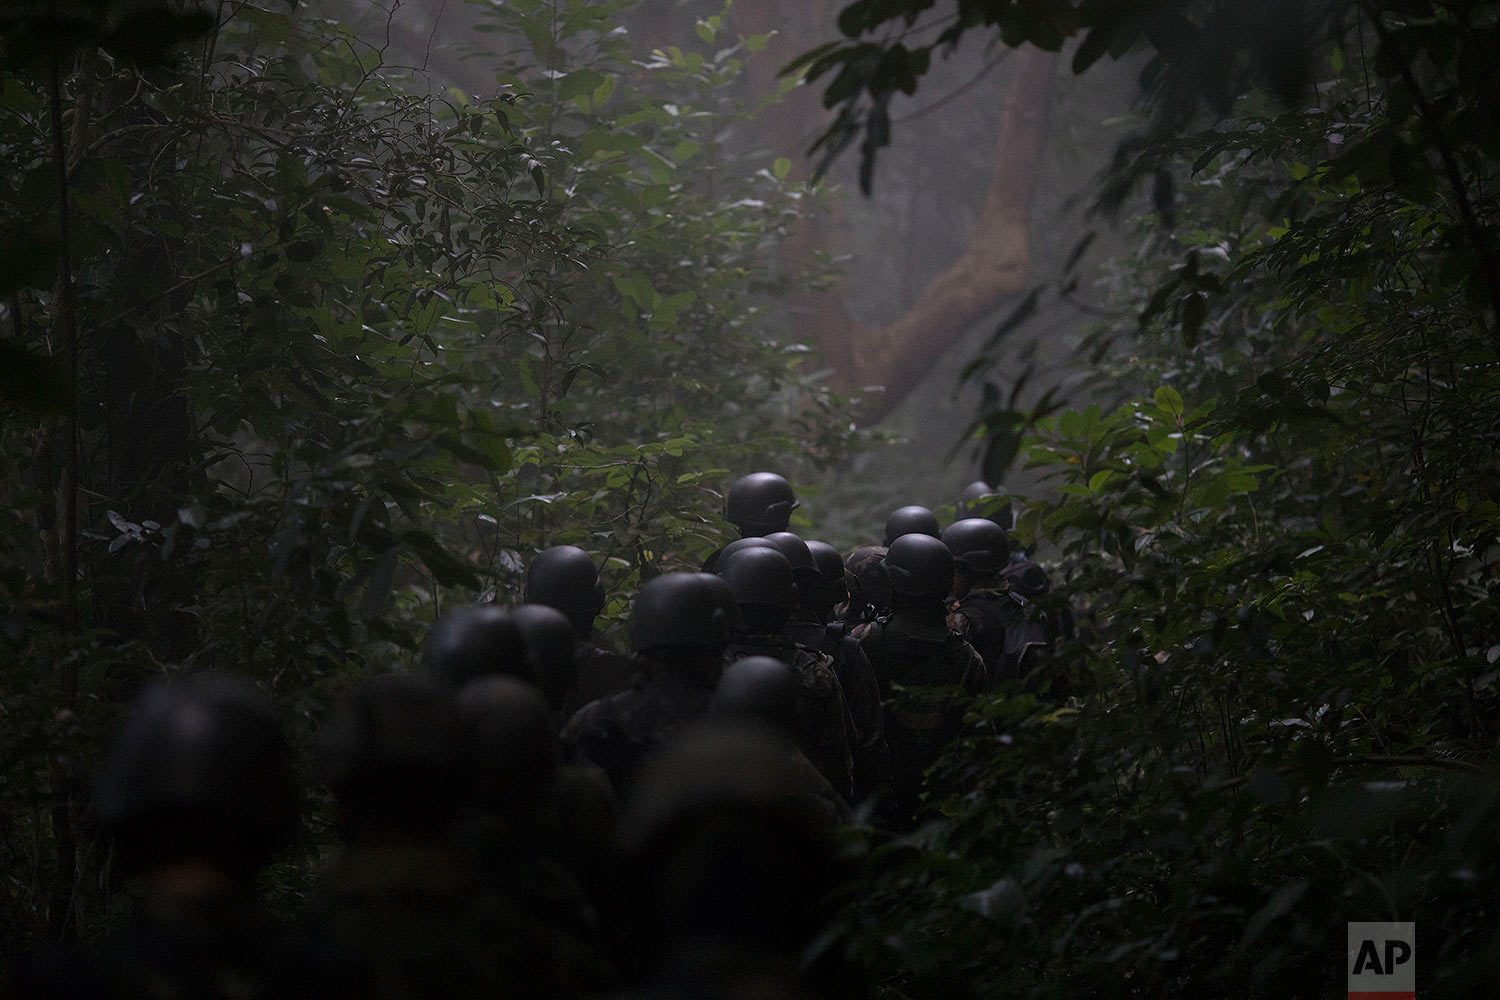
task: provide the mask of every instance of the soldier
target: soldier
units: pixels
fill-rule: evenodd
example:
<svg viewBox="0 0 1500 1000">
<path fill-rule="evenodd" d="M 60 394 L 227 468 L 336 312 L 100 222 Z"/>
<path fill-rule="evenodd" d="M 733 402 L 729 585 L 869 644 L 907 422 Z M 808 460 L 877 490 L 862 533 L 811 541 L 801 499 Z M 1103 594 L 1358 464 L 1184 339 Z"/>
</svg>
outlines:
<svg viewBox="0 0 1500 1000">
<path fill-rule="evenodd" d="M 946 626 L 944 601 L 953 583 L 954 557 L 940 540 L 924 534 L 908 534 L 893 541 L 885 560 L 893 601 L 893 615 L 859 626 L 854 632 L 875 670 L 885 710 L 886 737 L 891 750 L 892 796 L 887 813 L 891 824 L 901 829 L 912 825 L 921 792 L 924 771 L 936 761 L 944 745 L 958 732 L 968 697 L 983 692 L 987 686 L 984 661 L 964 639 Z"/>
<path fill-rule="evenodd" d="M 886 744 L 878 684 L 871 666 L 858 642 L 838 628 L 829 630 L 825 605 L 831 594 L 811 550 L 811 545 L 792 532 L 780 532 L 767 536 L 792 562 L 795 585 L 795 601 L 784 634 L 800 647 L 828 655 L 843 692 L 853 727 L 853 802 L 860 802 L 889 781 L 889 754 Z M 834 551 L 833 558 L 838 561 L 836 579 L 840 588 L 844 585 L 842 561 Z"/>
<path fill-rule="evenodd" d="M 1008 532 L 1014 529 L 1014 517 L 1011 504 L 1004 499 L 1000 489 L 981 481 L 975 481 L 966 486 L 956 507 L 956 517 L 960 520 L 973 517 L 988 518 Z"/>
<path fill-rule="evenodd" d="M 716 689 L 711 706 L 711 719 L 731 719 L 763 726 L 786 741 L 784 752 L 794 768 L 805 773 L 797 785 L 797 793 L 812 796 L 808 807 L 824 814 L 829 825 L 849 823 L 851 816 L 850 807 L 796 746 L 799 722 L 799 704 L 802 694 L 801 682 L 795 671 L 783 661 L 765 656 L 749 656 L 726 665 Z"/>
<path fill-rule="evenodd" d="M 509 616 L 522 636 L 526 654 L 538 687 L 555 713 L 561 713 L 570 702 L 577 687 L 578 663 L 576 649 L 576 634 L 570 621 L 561 611 L 543 604 L 524 604 L 509 611 Z"/>
<path fill-rule="evenodd" d="M 743 628 L 732 636 L 728 654 L 730 661 L 753 655 L 769 656 L 786 662 L 797 672 L 803 687 L 798 743 L 804 753 L 830 783 L 846 799 L 854 794 L 852 777 L 854 737 L 853 723 L 830 656 L 800 647 L 784 634 L 795 602 L 792 564 L 778 550 L 756 547 L 734 553 L 722 566 L 723 578 L 733 592 L 743 620 Z"/>
<path fill-rule="evenodd" d="M 510 674 L 534 684 L 540 684 L 528 660 L 525 640 L 516 622 L 507 611 L 493 605 L 461 607 L 442 617 L 430 629 L 424 645 L 424 660 L 429 674 L 444 686 L 455 692 L 477 677 L 495 674 Z"/>
<path fill-rule="evenodd" d="M 1037 665 L 1050 641 L 1041 611 L 1009 587 L 1003 573 L 1010 564 L 1006 531 L 987 518 L 966 518 L 945 529 L 942 539 L 955 557 L 954 601 L 949 604 L 948 626 L 963 636 L 985 659 L 991 686 L 1005 680 L 1024 679 Z"/>
<path fill-rule="evenodd" d="M 670 735 L 705 714 L 721 670 L 730 624 L 721 593 L 705 574 L 671 572 L 648 581 L 636 597 L 631 636 L 632 651 L 640 655 L 647 668 L 642 686 L 587 704 L 570 719 L 562 733 L 565 746 L 604 769 L 621 797 L 627 797 L 638 768 Z"/>
<path fill-rule="evenodd" d="M 757 472 L 740 477 L 731 487 L 726 502 L 726 517 L 738 530 L 741 538 L 762 537 L 788 528 L 791 511 L 799 506 L 791 486 L 782 476 L 771 472 Z M 721 550 L 710 555 L 705 561 L 702 568 L 704 572 L 716 573 L 723 554 Z"/>
<path fill-rule="evenodd" d="M 523 588 L 523 603 L 551 606 L 568 617 L 576 633 L 575 652 L 577 667 L 576 689 L 567 701 L 568 714 L 589 702 L 627 689 L 639 679 L 637 667 L 627 658 L 601 648 L 594 641 L 595 622 L 605 603 L 604 589 L 593 560 L 584 550 L 570 545 L 559 545 L 543 550 L 533 560 L 527 570 Z"/>
<path fill-rule="evenodd" d="M 889 547 L 895 539 L 909 533 L 918 533 L 935 537 L 939 537 L 939 525 L 936 517 L 930 509 L 919 505 L 908 505 L 897 509 L 888 516 L 885 527 L 885 534 L 882 545 Z"/>
<path fill-rule="evenodd" d="M 825 622 L 833 622 L 835 609 L 849 600 L 849 592 L 845 574 L 845 565 L 842 555 L 831 545 L 823 541 L 808 539 L 807 544 L 819 573 L 818 587 L 810 598 L 810 603 Z"/>
<path fill-rule="evenodd" d="M 624 883 L 620 897 L 629 905 L 620 922 L 630 933 L 629 950 L 642 958 L 646 983 L 625 995 L 643 998 L 722 997 L 772 997 L 799 1000 L 810 997 L 799 962 L 823 923 L 819 905 L 838 883 L 831 825 L 802 782 L 808 775 L 786 753 L 784 741 L 762 727 L 718 723 L 693 729 L 665 750 L 643 773 L 639 792 L 622 820 L 619 853 Z"/>
<path fill-rule="evenodd" d="M 593 829 L 579 829 L 579 812 L 559 818 L 557 806 L 570 806 L 572 794 L 548 704 L 534 687 L 509 677 L 485 677 L 470 683 L 458 696 L 464 726 L 463 754 L 475 769 L 475 784 L 459 835 L 476 863 L 479 885 L 476 921 L 488 938 L 487 949 L 500 949 L 503 965 L 530 997 L 589 995 L 614 984 L 618 978 L 608 956 L 599 915 L 567 862 L 578 851 L 602 852 L 602 841 L 612 833 L 613 812 Z"/>
<path fill-rule="evenodd" d="M 290 748 L 269 702 L 248 682 L 211 673 L 154 682 L 143 691 L 115 736 L 97 784 L 93 805 L 103 832 L 114 841 L 114 870 L 140 886 L 126 923 L 89 952 L 68 951 L 28 958 L 16 970 L 16 992 L 25 997 L 205 998 L 209 1000 L 273 998 L 305 995 L 307 980 L 304 953 L 255 901 L 254 876 L 298 826 L 299 796 Z"/>
<path fill-rule="evenodd" d="M 890 614 L 891 596 L 885 565 L 887 550 L 885 546 L 866 546 L 855 550 L 845 564 L 845 581 L 849 600 L 840 619 L 846 635 L 857 626 Z"/>
<path fill-rule="evenodd" d="M 522 984 L 500 957 L 497 945 L 476 920 L 478 899 L 474 867 L 452 837 L 454 819 L 472 781 L 458 709 L 448 691 L 418 676 L 385 675 L 365 683 L 339 707 L 320 733 L 317 764 L 322 781 L 334 794 L 343 849 L 310 900 L 304 918 L 319 964 L 318 995 L 389 1000 L 432 997 L 477 997 L 515 990 Z"/>
</svg>

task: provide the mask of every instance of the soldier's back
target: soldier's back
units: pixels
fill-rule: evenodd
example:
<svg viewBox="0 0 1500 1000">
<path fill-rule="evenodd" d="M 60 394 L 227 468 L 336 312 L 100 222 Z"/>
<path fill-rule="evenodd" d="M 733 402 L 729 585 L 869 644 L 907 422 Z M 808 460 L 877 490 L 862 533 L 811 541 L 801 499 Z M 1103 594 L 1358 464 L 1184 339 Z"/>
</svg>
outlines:
<svg viewBox="0 0 1500 1000">
<path fill-rule="evenodd" d="M 605 771 L 619 796 L 627 795 L 636 773 L 647 758 L 666 741 L 706 713 L 712 696 L 712 690 L 673 677 L 668 673 L 649 678 L 642 686 L 590 703 L 578 711 L 563 728 L 562 739 L 566 750 L 590 761 Z"/>
<path fill-rule="evenodd" d="M 896 827 L 909 826 L 921 794 L 924 772 L 936 761 L 945 746 L 959 730 L 968 701 L 987 687 L 984 663 L 975 650 L 941 621 L 913 621 L 899 615 L 864 625 L 855 632 L 880 681 L 885 720 L 885 732 L 890 751 L 892 796 L 885 811 L 886 821 Z"/>
<path fill-rule="evenodd" d="M 826 654 L 802 647 L 784 635 L 741 635 L 731 641 L 726 657 L 730 662 L 750 656 L 769 656 L 787 663 L 798 675 L 804 695 L 798 702 L 797 745 L 840 795 L 848 799 L 853 795 L 853 755 L 856 742 L 852 717 L 831 658 Z"/>
</svg>

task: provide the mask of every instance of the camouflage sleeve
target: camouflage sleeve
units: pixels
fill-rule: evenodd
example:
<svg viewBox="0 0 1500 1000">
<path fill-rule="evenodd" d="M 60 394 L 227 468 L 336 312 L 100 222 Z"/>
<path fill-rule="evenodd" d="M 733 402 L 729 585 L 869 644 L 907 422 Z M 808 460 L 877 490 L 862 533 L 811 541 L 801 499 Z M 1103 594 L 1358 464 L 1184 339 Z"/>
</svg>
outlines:
<svg viewBox="0 0 1500 1000">
<path fill-rule="evenodd" d="M 603 770 L 614 787 L 619 786 L 628 749 L 610 705 L 610 699 L 601 699 L 590 703 L 577 711 L 564 726 L 560 738 L 566 759 L 574 761 L 586 761 Z"/>
<path fill-rule="evenodd" d="M 948 628 L 962 636 L 967 640 L 970 634 L 971 623 L 969 618 L 955 607 L 946 617 L 946 623 Z"/>
<path fill-rule="evenodd" d="M 847 797 L 853 794 L 852 723 L 844 696 L 830 658 L 823 654 L 809 653 L 804 669 L 809 672 L 809 716 L 803 729 L 806 744 L 804 750 L 809 759 L 841 795 Z"/>
</svg>

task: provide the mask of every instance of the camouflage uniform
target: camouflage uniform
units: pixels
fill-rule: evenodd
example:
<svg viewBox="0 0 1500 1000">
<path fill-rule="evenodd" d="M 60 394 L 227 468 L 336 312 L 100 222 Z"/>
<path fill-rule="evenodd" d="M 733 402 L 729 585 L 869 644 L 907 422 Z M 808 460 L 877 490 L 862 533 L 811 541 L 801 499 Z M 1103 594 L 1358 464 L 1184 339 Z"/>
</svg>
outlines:
<svg viewBox="0 0 1500 1000">
<path fill-rule="evenodd" d="M 963 638 L 948 628 L 942 619 L 899 614 L 857 627 L 854 633 L 872 664 L 880 686 L 885 713 L 885 733 L 890 748 L 893 797 L 891 822 L 909 826 L 920 796 L 924 771 L 932 765 L 959 729 L 968 697 L 984 692 L 988 686 L 984 660 Z"/>
<path fill-rule="evenodd" d="M 481 919 L 474 871 L 461 852 L 442 844 L 391 843 L 347 850 L 311 898 L 304 919 L 312 952 L 318 957 L 314 995 L 351 1000 L 431 1000 L 502 995 L 530 986 L 500 953 L 501 945 Z"/>
<path fill-rule="evenodd" d="M 575 642 L 574 657 L 577 668 L 577 678 L 573 690 L 569 695 L 564 706 L 565 719 L 591 702 L 617 694 L 639 685 L 642 679 L 640 663 L 630 658 L 598 647 L 586 639 L 580 639 Z"/>
<path fill-rule="evenodd" d="M 787 626 L 786 635 L 800 646 L 828 655 L 843 692 L 852 724 L 853 801 L 861 801 L 889 781 L 889 750 L 886 742 L 879 686 L 872 667 L 857 640 L 849 636 L 840 624 L 825 625 L 800 608 Z"/>
<path fill-rule="evenodd" d="M 735 634 L 726 653 L 727 662 L 758 655 L 770 656 L 789 664 L 800 678 L 806 695 L 800 705 L 797 743 L 805 755 L 840 795 L 848 799 L 853 795 L 853 749 L 857 743 L 853 720 L 831 658 L 825 654 L 802 648 L 784 635 Z"/>
<path fill-rule="evenodd" d="M 610 960 L 601 918 L 579 881 L 558 862 L 551 831 L 524 831 L 494 820 L 469 827 L 464 838 L 479 864 L 478 924 L 486 930 L 487 950 L 501 949 L 504 965 L 524 989 L 511 995 L 570 997 L 593 994 L 618 982 L 618 975 Z"/>
<path fill-rule="evenodd" d="M 675 733 L 707 713 L 713 689 L 693 684 L 664 670 L 649 678 L 642 686 L 590 703 L 575 713 L 562 730 L 561 737 L 568 755 L 579 755 L 599 766 L 608 776 L 619 796 L 626 796 L 642 762 Z"/>
</svg>

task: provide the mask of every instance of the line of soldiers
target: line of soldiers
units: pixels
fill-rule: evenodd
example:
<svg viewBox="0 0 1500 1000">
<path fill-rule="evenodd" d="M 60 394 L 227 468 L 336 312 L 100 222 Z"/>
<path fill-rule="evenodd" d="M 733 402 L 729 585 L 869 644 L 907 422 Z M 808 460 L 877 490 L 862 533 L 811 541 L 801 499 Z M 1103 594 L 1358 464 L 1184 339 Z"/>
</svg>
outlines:
<svg viewBox="0 0 1500 1000">
<path fill-rule="evenodd" d="M 898 831 L 917 824 L 928 769 L 958 731 L 969 699 L 1000 684 L 1044 684 L 1048 625 L 1031 600 L 1046 575 L 1011 548 L 1003 521 L 965 516 L 943 531 L 926 508 L 904 507 L 891 514 L 883 545 L 859 548 L 846 563 L 834 548 L 787 531 L 796 497 L 782 476 L 757 472 L 734 483 L 727 512 L 743 536 L 710 557 L 703 572 L 666 573 L 649 580 L 634 598 L 629 657 L 598 648 L 593 633 L 605 597 L 593 558 L 571 545 L 545 549 L 528 566 L 520 607 L 462 607 L 430 629 L 421 673 L 376 677 L 362 684 L 320 727 L 315 774 L 332 801 L 340 847 L 290 926 L 273 920 L 257 904 L 256 877 L 298 828 L 300 780 L 278 718 L 253 684 L 207 673 L 150 685 L 127 718 L 106 760 L 92 807 L 135 898 L 130 916 L 101 943 L 28 959 L 4 985 L 19 997 L 321 997 L 390 999 L 455 997 L 795 997 L 854 993 L 837 968 L 805 969 L 802 958 L 825 916 L 820 907 L 842 877 L 833 850 L 835 830 L 856 815 Z M 965 504 L 991 493 L 976 483 Z"/>
</svg>

